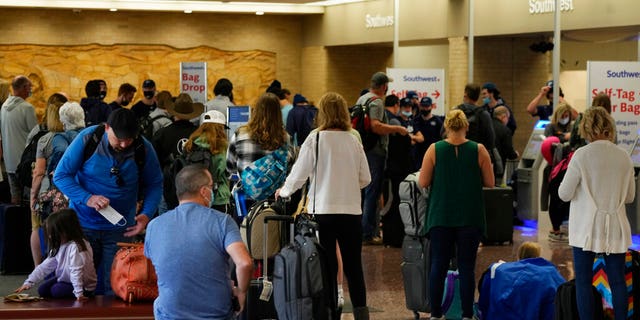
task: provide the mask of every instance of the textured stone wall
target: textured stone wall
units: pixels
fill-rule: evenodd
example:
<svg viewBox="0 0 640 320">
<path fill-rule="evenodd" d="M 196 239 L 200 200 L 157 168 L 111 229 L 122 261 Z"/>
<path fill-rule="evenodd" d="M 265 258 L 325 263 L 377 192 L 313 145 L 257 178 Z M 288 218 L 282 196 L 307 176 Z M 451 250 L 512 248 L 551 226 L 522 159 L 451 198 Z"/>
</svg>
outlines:
<svg viewBox="0 0 640 320">
<path fill-rule="evenodd" d="M 158 90 L 168 90 L 174 95 L 179 94 L 180 76 L 180 62 L 207 61 L 208 97 L 212 98 L 212 89 L 218 79 L 222 77 L 231 78 L 234 86 L 234 98 L 237 104 L 253 104 L 276 75 L 276 57 L 275 53 L 258 50 L 244 51 L 224 51 L 205 46 L 185 49 L 179 49 L 163 45 L 93 45 L 59 46 L 29 45 L 0 45 L 0 78 L 10 80 L 15 76 L 21 74 L 27 75 L 34 84 L 34 95 L 29 100 L 36 108 L 39 115 L 43 113 L 47 98 L 53 93 L 61 91 L 67 93 L 72 100 L 78 101 L 85 96 L 84 88 L 87 81 L 93 79 L 104 79 L 108 85 L 108 94 L 104 101 L 109 102 L 116 98 L 119 85 L 127 81 L 138 89 L 134 102 L 142 97 L 141 83 L 146 79 L 154 79 Z"/>
</svg>

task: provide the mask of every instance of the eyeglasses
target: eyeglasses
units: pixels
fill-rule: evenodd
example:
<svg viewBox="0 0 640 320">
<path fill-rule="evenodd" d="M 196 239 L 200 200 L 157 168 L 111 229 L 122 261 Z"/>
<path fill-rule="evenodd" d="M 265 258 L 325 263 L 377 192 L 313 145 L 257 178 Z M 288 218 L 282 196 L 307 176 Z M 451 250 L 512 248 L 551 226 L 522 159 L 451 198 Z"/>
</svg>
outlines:
<svg viewBox="0 0 640 320">
<path fill-rule="evenodd" d="M 116 176 L 116 182 L 119 187 L 123 187 L 125 183 L 121 175 L 120 176 L 120 171 L 118 167 L 112 167 L 110 170 L 110 172 L 112 176 Z"/>
</svg>

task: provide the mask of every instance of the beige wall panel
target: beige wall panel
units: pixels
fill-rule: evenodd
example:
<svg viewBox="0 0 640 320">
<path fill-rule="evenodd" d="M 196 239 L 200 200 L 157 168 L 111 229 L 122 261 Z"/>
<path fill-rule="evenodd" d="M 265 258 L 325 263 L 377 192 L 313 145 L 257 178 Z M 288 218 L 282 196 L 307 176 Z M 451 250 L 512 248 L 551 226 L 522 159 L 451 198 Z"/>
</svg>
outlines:
<svg viewBox="0 0 640 320">
<path fill-rule="evenodd" d="M 378 28 L 366 28 L 366 22 L 365 17 L 368 13 L 372 16 L 393 16 L 393 0 L 373 0 L 371 1 L 361 2 L 345 5 L 330 6 L 326 8 L 325 13 L 322 17 L 306 17 L 304 26 L 305 32 L 304 37 L 306 46 L 313 45 L 318 45 L 333 46 L 359 44 L 367 44 L 389 42 L 393 41 L 393 26 L 382 27 Z"/>
<path fill-rule="evenodd" d="M 545 0 L 480 0 L 475 2 L 475 35 L 492 35 L 543 32 L 552 32 L 554 27 L 554 13 L 529 14 L 530 2 L 542 2 Z M 619 26 L 638 26 L 637 13 L 640 9 L 640 1 L 634 0 L 612 0 L 608 1 L 596 0 L 563 0 L 564 3 L 573 3 L 573 11 L 563 11 L 561 18 L 562 30 L 597 28 Z"/>
<path fill-rule="evenodd" d="M 321 46 L 311 46 L 302 48 L 302 88 L 301 92 L 307 99 L 311 103 L 316 105 L 319 99 L 327 90 L 328 76 L 327 71 L 328 57 L 327 50 Z"/>
<path fill-rule="evenodd" d="M 400 25 L 400 39 L 404 41 L 408 40 L 429 39 L 446 39 L 448 35 L 448 14 L 450 1 L 446 0 L 402 0 L 400 3 L 399 27 Z M 457 23 L 462 22 L 457 19 Z"/>
<path fill-rule="evenodd" d="M 301 88 L 300 75 L 300 65 L 302 34 L 301 16 L 279 15 L 265 15 L 197 13 L 190 14 L 159 12 L 133 12 L 123 11 L 115 12 L 86 10 L 75 14 L 71 10 L 17 9 L 2 8 L 3 17 L 0 21 L 0 28 L 3 32 L 0 44 L 32 44 L 57 46 L 99 44 L 103 45 L 122 44 L 149 45 L 166 45 L 179 49 L 194 48 L 202 46 L 228 51 L 262 50 L 274 53 L 273 65 L 252 71 L 244 76 L 253 78 L 263 92 L 270 81 L 277 77 L 284 86 L 298 92 Z M 178 66 L 172 63 L 155 64 L 152 71 L 150 64 L 146 73 L 165 74 L 170 70 L 164 66 L 173 68 Z M 210 96 L 217 77 L 209 77 L 209 92 Z M 245 97 L 238 91 L 235 96 L 245 101 L 253 100 L 257 97 Z M 109 56 L 96 55 L 91 58 L 98 60 L 108 60 Z M 213 58 L 209 63 L 209 68 L 220 68 Z M 222 72 L 215 75 L 227 76 L 236 85 L 236 79 Z M 138 53 L 123 53 L 135 60 Z M 0 64 L 13 63 L 0 58 Z M 84 87 L 84 77 L 77 85 Z M 72 91 L 78 91 L 77 86 Z"/>
</svg>

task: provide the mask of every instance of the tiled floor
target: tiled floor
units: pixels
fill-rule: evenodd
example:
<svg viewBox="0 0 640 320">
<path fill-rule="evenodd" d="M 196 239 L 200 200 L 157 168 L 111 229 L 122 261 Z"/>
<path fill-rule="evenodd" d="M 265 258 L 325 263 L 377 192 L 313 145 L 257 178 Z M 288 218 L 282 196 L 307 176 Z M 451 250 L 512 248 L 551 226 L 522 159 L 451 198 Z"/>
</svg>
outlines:
<svg viewBox="0 0 640 320">
<path fill-rule="evenodd" d="M 400 268 L 401 260 L 401 249 L 393 248 L 386 248 L 382 246 L 365 246 L 363 250 L 363 260 L 367 290 L 368 304 L 371 308 L 371 319 L 390 320 L 413 319 L 413 313 L 405 308 L 403 281 Z M 514 231 L 513 244 L 500 246 L 486 246 L 479 248 L 476 270 L 477 279 L 489 265 L 499 260 L 512 261 L 516 259 L 516 252 L 519 245 L 525 241 L 537 241 L 542 247 L 542 256 L 555 264 L 558 268 L 561 275 L 567 279 L 573 278 L 572 258 L 571 249 L 567 244 L 550 242 L 546 239 L 549 228 L 548 217 L 541 213 L 539 227 L 535 222 L 529 223 L 527 227 L 516 227 Z M 0 294 L 5 295 L 9 293 L 20 285 L 25 276 L 0 276 Z M 342 315 L 343 320 L 354 319 L 350 312 Z M 427 314 L 421 314 L 421 319 L 428 319 Z M 348 301 L 348 292 L 345 293 Z"/>
</svg>

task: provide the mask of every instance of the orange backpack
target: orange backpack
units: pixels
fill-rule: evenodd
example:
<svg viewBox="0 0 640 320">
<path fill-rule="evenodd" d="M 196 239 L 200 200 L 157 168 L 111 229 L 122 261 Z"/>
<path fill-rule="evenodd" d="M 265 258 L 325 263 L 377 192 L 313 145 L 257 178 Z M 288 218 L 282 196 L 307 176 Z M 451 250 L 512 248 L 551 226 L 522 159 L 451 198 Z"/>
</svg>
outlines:
<svg viewBox="0 0 640 320">
<path fill-rule="evenodd" d="M 111 271 L 111 283 L 112 289 L 117 296 L 129 303 L 136 301 L 149 300 L 153 300 L 158 297 L 157 276 L 151 261 L 144 256 L 144 247 L 143 243 L 118 243 L 119 249 L 114 258 Z"/>
</svg>

